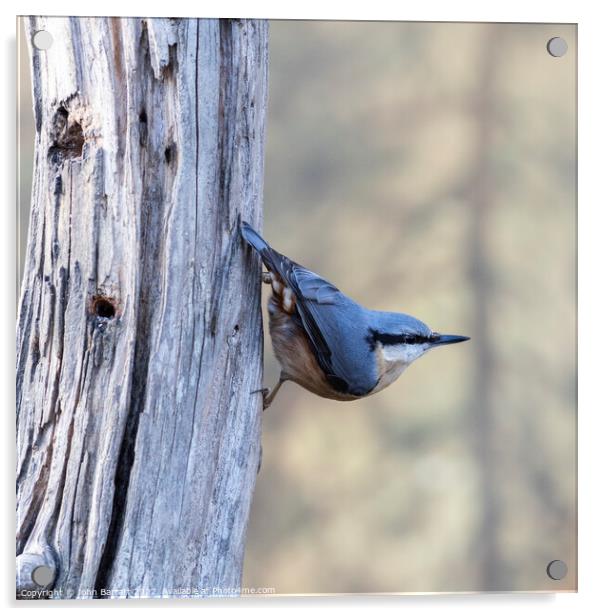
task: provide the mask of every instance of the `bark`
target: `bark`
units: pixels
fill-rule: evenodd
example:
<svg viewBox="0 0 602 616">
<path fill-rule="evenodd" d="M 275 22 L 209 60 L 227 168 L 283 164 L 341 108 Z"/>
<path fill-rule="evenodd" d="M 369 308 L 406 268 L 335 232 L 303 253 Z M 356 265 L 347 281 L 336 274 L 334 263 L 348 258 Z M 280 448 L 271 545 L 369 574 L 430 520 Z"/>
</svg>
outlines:
<svg viewBox="0 0 602 616">
<path fill-rule="evenodd" d="M 261 395 L 250 393 L 262 386 L 262 340 L 259 263 L 243 246 L 237 231 L 240 218 L 261 226 L 264 125 L 267 88 L 267 22 L 250 20 L 35 18 L 27 20 L 27 38 L 38 30 L 49 30 L 55 41 L 47 52 L 30 49 L 36 133 L 32 213 L 18 321 L 17 348 L 17 590 L 49 591 L 57 598 L 103 597 L 109 588 L 118 596 L 188 596 L 197 594 L 236 594 L 240 585 L 245 533 L 260 454 Z M 46 564 L 55 580 L 42 586 L 31 579 L 33 568 Z"/>
</svg>

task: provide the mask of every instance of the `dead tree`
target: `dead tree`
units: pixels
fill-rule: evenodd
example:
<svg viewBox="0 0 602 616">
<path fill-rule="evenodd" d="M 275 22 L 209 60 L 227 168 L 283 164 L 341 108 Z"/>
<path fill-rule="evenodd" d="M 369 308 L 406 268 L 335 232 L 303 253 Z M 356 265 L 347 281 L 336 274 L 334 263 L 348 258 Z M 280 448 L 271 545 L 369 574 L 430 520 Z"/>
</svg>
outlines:
<svg viewBox="0 0 602 616">
<path fill-rule="evenodd" d="M 202 594 L 236 594 L 240 585 L 245 534 L 260 452 L 261 395 L 250 393 L 262 386 L 262 342 L 259 264 L 244 247 L 237 232 L 240 218 L 261 224 L 264 124 L 267 87 L 267 22 L 251 20 L 29 18 L 25 27 L 30 47 L 36 133 L 32 213 L 18 320 L 17 351 L 17 595 L 22 597 L 187 596 Z M 50 32 L 54 41 L 48 52 L 34 49 L 30 39 L 39 29 Z"/>
</svg>

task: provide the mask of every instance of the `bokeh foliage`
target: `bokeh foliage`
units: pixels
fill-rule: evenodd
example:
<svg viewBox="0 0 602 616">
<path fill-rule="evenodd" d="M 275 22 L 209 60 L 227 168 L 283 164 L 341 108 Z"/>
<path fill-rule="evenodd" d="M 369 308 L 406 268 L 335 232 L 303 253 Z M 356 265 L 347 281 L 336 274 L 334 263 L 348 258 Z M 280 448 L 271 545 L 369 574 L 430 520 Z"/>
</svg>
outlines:
<svg viewBox="0 0 602 616">
<path fill-rule="evenodd" d="M 245 586 L 273 587 L 280 593 L 573 589 L 576 584 L 576 27 L 568 25 L 300 22 L 271 22 L 270 79 L 265 198 L 265 236 L 279 250 L 333 281 L 339 288 L 370 308 L 409 312 L 439 331 L 473 336 L 469 343 L 437 350 L 416 362 L 391 388 L 362 402 L 342 403 L 320 399 L 289 383 L 264 415 L 263 460 L 251 517 L 245 567 Z M 558 583 L 546 578 L 546 564 L 557 557 L 568 562 L 570 575 Z M 569 53 L 559 60 L 546 53 L 546 42 L 555 35 L 568 41 Z M 274 383 L 279 372 L 266 340 L 266 385 Z"/>
</svg>

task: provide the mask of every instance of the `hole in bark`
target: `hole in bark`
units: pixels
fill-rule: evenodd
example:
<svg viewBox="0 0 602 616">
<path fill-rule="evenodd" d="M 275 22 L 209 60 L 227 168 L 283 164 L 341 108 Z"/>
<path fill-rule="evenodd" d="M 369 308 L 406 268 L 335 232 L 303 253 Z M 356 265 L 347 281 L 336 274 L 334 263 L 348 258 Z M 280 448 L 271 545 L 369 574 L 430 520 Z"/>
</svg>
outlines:
<svg viewBox="0 0 602 616">
<path fill-rule="evenodd" d="M 139 138 L 140 144 L 143 148 L 146 144 L 147 138 L 147 133 L 148 131 L 147 126 L 148 120 L 146 111 L 143 107 L 139 114 Z"/>
<path fill-rule="evenodd" d="M 68 158 L 81 158 L 83 151 L 84 140 L 85 142 L 83 131 L 80 123 L 70 119 L 68 110 L 63 106 L 59 106 L 54 117 L 51 129 L 51 134 L 52 144 L 49 149 L 48 153 L 49 157 L 52 162 L 59 163 Z"/>
<path fill-rule="evenodd" d="M 115 306 L 112 300 L 106 297 L 98 296 L 94 298 L 92 308 L 94 314 L 99 317 L 102 318 L 110 319 L 114 317 L 116 312 Z"/>
<path fill-rule="evenodd" d="M 168 164 L 172 163 L 170 162 L 175 159 L 176 149 L 174 144 L 171 144 L 165 148 L 164 156 L 167 164 Z"/>
</svg>

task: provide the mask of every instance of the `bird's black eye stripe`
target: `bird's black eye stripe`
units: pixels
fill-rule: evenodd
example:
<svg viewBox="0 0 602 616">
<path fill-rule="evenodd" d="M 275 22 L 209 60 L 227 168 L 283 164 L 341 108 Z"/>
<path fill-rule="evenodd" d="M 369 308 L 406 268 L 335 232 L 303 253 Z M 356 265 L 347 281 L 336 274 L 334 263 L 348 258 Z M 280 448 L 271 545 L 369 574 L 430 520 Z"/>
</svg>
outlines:
<svg viewBox="0 0 602 616">
<path fill-rule="evenodd" d="M 399 335 L 403 343 L 408 344 L 422 344 L 426 342 L 432 341 L 432 338 L 428 336 L 408 334 L 406 335 Z"/>
<path fill-rule="evenodd" d="M 373 349 L 378 341 L 379 342 L 384 345 L 411 344 L 409 345 L 431 342 L 439 337 L 435 335 L 431 336 L 425 336 L 418 334 L 392 334 L 381 332 L 370 328 L 370 334 L 367 339 Z"/>
</svg>

